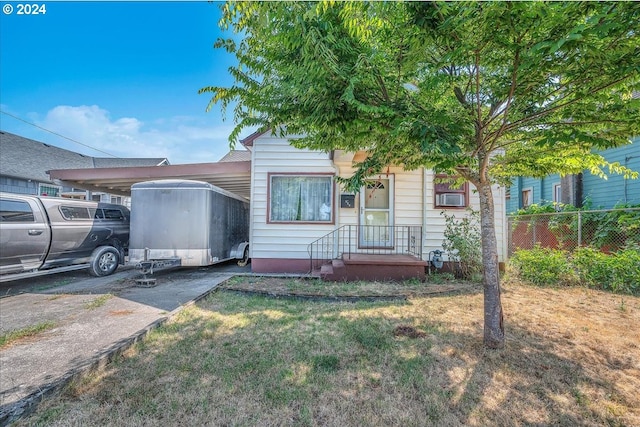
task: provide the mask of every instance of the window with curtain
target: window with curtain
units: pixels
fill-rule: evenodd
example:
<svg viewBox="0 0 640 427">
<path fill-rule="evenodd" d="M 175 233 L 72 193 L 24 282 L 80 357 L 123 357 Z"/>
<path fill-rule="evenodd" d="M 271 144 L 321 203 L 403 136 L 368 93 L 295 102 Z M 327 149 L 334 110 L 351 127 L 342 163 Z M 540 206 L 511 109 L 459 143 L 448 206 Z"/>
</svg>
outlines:
<svg viewBox="0 0 640 427">
<path fill-rule="evenodd" d="M 284 175 L 270 175 L 269 222 L 322 222 L 331 223 L 333 211 L 333 176 L 322 176 L 304 175 L 300 176 Z"/>
</svg>

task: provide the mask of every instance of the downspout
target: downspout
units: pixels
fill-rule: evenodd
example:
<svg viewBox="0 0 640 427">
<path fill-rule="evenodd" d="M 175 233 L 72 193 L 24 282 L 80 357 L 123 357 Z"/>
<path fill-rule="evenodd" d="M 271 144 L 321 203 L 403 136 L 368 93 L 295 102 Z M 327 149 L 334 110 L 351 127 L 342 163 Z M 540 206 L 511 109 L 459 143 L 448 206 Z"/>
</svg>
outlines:
<svg viewBox="0 0 640 427">
<path fill-rule="evenodd" d="M 624 177 L 623 178 L 623 183 L 624 183 L 623 187 L 624 193 L 623 191 L 624 201 L 625 205 L 628 201 L 628 179 Z M 639 157 L 640 156 L 626 156 L 625 159 L 624 164 L 625 168 L 628 168 L 628 164 L 631 159 Z"/>
<path fill-rule="evenodd" d="M 523 207 L 522 195 L 522 191 L 523 179 L 520 175 L 520 177 L 518 177 L 517 191 L 518 203 L 518 209 L 522 209 L 524 206 Z"/>
<path fill-rule="evenodd" d="M 339 185 L 334 185 L 334 214 L 334 231 L 340 229 L 341 219 L 340 194 L 342 190 Z M 338 177 L 340 176 L 340 168 L 335 164 L 334 159 L 335 150 L 332 150 L 329 157 L 335 176 Z M 333 255 L 337 256 L 339 249 L 339 239 L 334 239 Z"/>
<path fill-rule="evenodd" d="M 427 233 L 427 223 L 426 219 L 427 199 L 426 184 L 427 170 L 423 166 L 422 185 L 422 237 L 421 247 L 422 258 L 424 261 L 424 255 L 429 252 L 425 248 Z"/>
</svg>

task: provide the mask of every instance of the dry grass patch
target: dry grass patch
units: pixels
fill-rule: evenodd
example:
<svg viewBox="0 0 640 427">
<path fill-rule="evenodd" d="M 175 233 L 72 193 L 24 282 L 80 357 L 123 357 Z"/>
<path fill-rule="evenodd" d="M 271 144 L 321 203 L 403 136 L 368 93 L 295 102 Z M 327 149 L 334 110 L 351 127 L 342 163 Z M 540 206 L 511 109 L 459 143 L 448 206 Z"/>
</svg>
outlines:
<svg viewBox="0 0 640 427">
<path fill-rule="evenodd" d="M 543 289 L 513 284 L 506 287 L 503 294 L 508 338 L 506 350 L 489 352 L 482 345 L 482 294 L 476 293 L 430 297 L 412 297 L 406 302 L 353 303 L 294 301 L 220 292 L 185 310 L 150 335 L 107 368 L 68 387 L 64 393 L 43 403 L 35 414 L 16 425 L 159 425 L 407 426 L 564 425 L 640 425 L 640 298 L 583 289 Z"/>
</svg>

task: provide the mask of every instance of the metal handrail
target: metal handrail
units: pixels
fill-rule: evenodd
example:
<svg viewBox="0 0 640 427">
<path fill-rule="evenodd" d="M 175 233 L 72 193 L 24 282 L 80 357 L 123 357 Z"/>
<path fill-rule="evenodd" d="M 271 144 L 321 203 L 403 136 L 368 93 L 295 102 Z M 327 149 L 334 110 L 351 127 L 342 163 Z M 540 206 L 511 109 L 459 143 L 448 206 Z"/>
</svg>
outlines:
<svg viewBox="0 0 640 427">
<path fill-rule="evenodd" d="M 308 252 L 310 256 L 310 273 L 334 259 L 338 259 L 345 255 L 349 258 L 354 254 L 385 254 L 389 255 L 398 254 L 412 255 L 420 259 L 422 258 L 422 226 L 399 226 L 343 225 L 318 239 L 308 245 Z"/>
</svg>

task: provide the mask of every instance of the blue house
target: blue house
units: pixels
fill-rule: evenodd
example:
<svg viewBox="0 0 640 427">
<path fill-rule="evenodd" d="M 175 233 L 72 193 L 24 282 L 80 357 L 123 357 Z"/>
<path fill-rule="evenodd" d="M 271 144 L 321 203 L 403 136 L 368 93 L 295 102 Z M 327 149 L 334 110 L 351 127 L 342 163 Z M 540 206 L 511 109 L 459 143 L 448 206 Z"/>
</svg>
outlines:
<svg viewBox="0 0 640 427">
<path fill-rule="evenodd" d="M 609 209 L 619 204 L 640 204 L 640 179 L 626 179 L 620 175 L 612 174 L 605 180 L 586 171 L 581 174 L 562 177 L 556 174 L 541 178 L 517 177 L 507 192 L 506 209 L 507 215 L 532 204 L 542 204 L 556 202 L 571 204 L 580 207 L 589 199 L 593 208 Z M 598 151 L 608 162 L 617 162 L 635 171 L 640 172 L 640 136 L 632 139 L 632 143 L 621 147 Z"/>
</svg>

